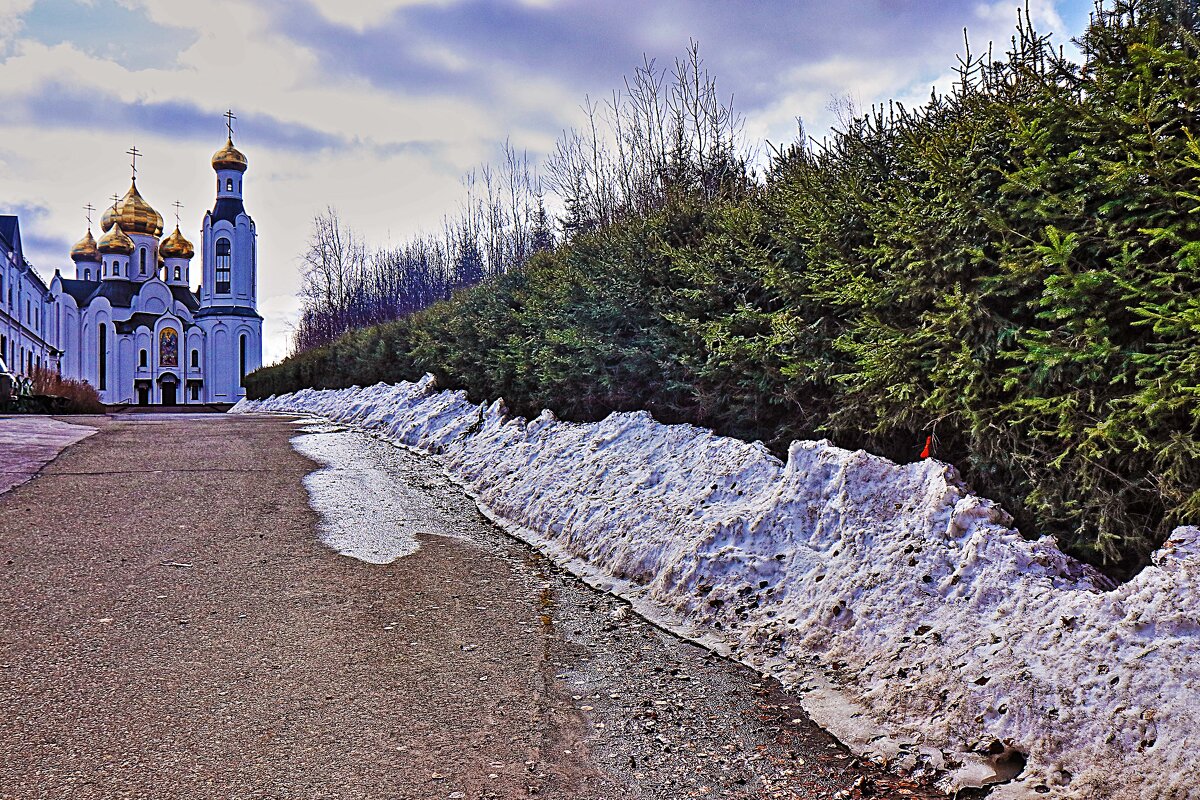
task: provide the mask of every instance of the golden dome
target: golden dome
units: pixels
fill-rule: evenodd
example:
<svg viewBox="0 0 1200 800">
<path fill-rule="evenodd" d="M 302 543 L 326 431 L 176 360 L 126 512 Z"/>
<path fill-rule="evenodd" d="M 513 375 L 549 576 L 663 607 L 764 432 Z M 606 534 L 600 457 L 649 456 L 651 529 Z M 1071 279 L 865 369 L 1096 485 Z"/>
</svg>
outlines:
<svg viewBox="0 0 1200 800">
<path fill-rule="evenodd" d="M 112 229 L 99 240 L 98 249 L 100 253 L 131 255 L 135 248 L 134 242 L 124 232 L 120 223 L 113 225 Z"/>
<path fill-rule="evenodd" d="M 76 262 L 97 262 L 101 260 L 97 249 L 97 244 L 89 227 L 85 236 L 74 245 L 70 254 L 72 260 Z"/>
<path fill-rule="evenodd" d="M 159 253 L 161 257 L 191 259 L 195 253 L 193 245 L 182 235 L 177 224 L 175 230 L 166 238 L 162 241 L 159 247 Z"/>
<path fill-rule="evenodd" d="M 212 156 L 212 164 L 213 170 L 235 170 L 241 172 L 245 172 L 248 166 L 248 162 L 245 156 L 234 147 L 231 139 L 227 139 L 226 144 Z"/>
<path fill-rule="evenodd" d="M 163 217 L 145 201 L 137 190 L 136 183 L 132 183 L 126 195 L 113 206 L 106 209 L 101 219 L 101 227 L 106 232 L 115 224 L 119 224 L 126 232 L 159 237 L 163 230 Z"/>
</svg>

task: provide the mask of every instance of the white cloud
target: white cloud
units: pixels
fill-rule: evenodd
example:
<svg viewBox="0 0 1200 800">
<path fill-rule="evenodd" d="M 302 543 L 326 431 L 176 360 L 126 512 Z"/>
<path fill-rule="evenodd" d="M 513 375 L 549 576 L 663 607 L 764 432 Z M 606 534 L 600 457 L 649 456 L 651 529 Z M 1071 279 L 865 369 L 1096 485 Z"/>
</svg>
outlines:
<svg viewBox="0 0 1200 800">
<path fill-rule="evenodd" d="M 355 0 L 349 3 L 344 0 L 311 0 L 314 7 L 331 23 L 348 27 L 359 32 L 364 31 L 378 24 L 384 19 L 399 10 L 419 6 L 445 6 L 454 4 L 458 0 Z"/>
</svg>

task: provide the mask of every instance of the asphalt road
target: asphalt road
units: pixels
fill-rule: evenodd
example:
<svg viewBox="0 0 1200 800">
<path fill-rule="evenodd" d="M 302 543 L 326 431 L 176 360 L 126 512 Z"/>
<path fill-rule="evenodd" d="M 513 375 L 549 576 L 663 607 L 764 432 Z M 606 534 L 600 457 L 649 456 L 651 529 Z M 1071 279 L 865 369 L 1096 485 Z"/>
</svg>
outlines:
<svg viewBox="0 0 1200 800">
<path fill-rule="evenodd" d="M 315 466 L 288 446 L 297 426 L 284 418 L 211 415 L 80 420 L 100 431 L 65 451 L 32 480 L 0 496 L 0 798 L 441 798 L 471 800 L 479 798 L 922 797 L 934 795 L 862 764 L 802 716 L 796 700 L 775 684 L 653 627 L 489 525 L 417 455 L 405 469 L 413 492 L 432 499 L 418 551 L 389 565 L 364 564 L 323 547 L 302 480 Z"/>
</svg>

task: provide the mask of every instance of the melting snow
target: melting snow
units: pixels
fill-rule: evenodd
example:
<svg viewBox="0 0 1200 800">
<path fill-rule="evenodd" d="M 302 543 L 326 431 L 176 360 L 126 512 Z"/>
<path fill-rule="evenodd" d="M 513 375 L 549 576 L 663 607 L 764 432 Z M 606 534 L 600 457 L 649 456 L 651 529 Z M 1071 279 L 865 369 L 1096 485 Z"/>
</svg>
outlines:
<svg viewBox="0 0 1200 800">
<path fill-rule="evenodd" d="M 947 788 L 1005 782 L 990 797 L 1198 798 L 1200 709 L 1200 528 L 1179 528 L 1137 578 L 1115 589 L 1099 574 L 1059 552 L 1052 538 L 1026 542 L 996 504 L 967 493 L 951 466 L 934 461 L 905 465 L 820 442 L 795 442 L 785 464 L 762 448 L 690 426 L 665 426 L 643 413 L 618 413 L 596 424 L 565 424 L 546 411 L 534 420 L 506 416 L 502 401 L 485 406 L 470 403 L 462 392 L 438 392 L 429 376 L 419 382 L 325 391 L 309 390 L 238 405 L 233 411 L 300 412 L 359 427 L 439 457 L 449 474 L 474 495 L 482 512 L 594 583 L 630 599 L 642 613 L 779 679 L 801 694 L 811 715 L 856 750 L 900 764 L 946 771 Z M 363 494 L 383 489 L 385 466 L 376 474 L 330 490 Z M 348 512 L 356 520 L 372 519 L 375 507 Z"/>
<path fill-rule="evenodd" d="M 325 466 L 305 476 L 304 484 L 309 492 L 311 505 L 322 517 L 320 537 L 323 543 L 342 554 L 373 564 L 386 564 L 417 551 L 418 544 L 404 508 L 393 500 L 393 481 L 388 472 L 386 459 L 379 458 L 383 444 L 378 448 L 363 448 L 343 434 L 328 432 L 303 435 L 292 439 L 293 446 L 298 452 Z"/>
</svg>

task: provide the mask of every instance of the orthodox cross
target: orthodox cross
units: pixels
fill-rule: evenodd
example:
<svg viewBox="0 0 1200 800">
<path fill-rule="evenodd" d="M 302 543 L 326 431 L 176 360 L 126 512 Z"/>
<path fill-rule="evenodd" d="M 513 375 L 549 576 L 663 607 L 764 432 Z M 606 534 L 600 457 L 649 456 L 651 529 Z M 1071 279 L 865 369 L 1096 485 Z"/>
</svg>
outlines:
<svg viewBox="0 0 1200 800">
<path fill-rule="evenodd" d="M 112 208 L 115 210 L 118 202 L 120 198 L 118 194 L 113 194 L 111 198 L 113 202 Z"/>
<path fill-rule="evenodd" d="M 177 226 L 178 228 L 180 221 L 180 209 L 183 208 L 183 204 L 182 204 L 177 200 L 172 204 L 175 209 L 175 215 Z"/>
<path fill-rule="evenodd" d="M 232 138 L 233 127 L 232 122 L 237 119 L 230 108 L 223 116 L 225 117 L 226 121 L 228 136 L 231 142 Z"/>
<path fill-rule="evenodd" d="M 95 209 L 90 202 L 84 207 L 88 224 L 88 229 L 90 230 L 92 223 L 92 213 Z"/>
<path fill-rule="evenodd" d="M 137 170 L 136 163 L 137 158 L 143 154 L 136 148 L 136 144 L 128 151 L 125 152 L 132 156 L 132 168 L 133 178 L 136 179 L 136 174 Z"/>
</svg>

